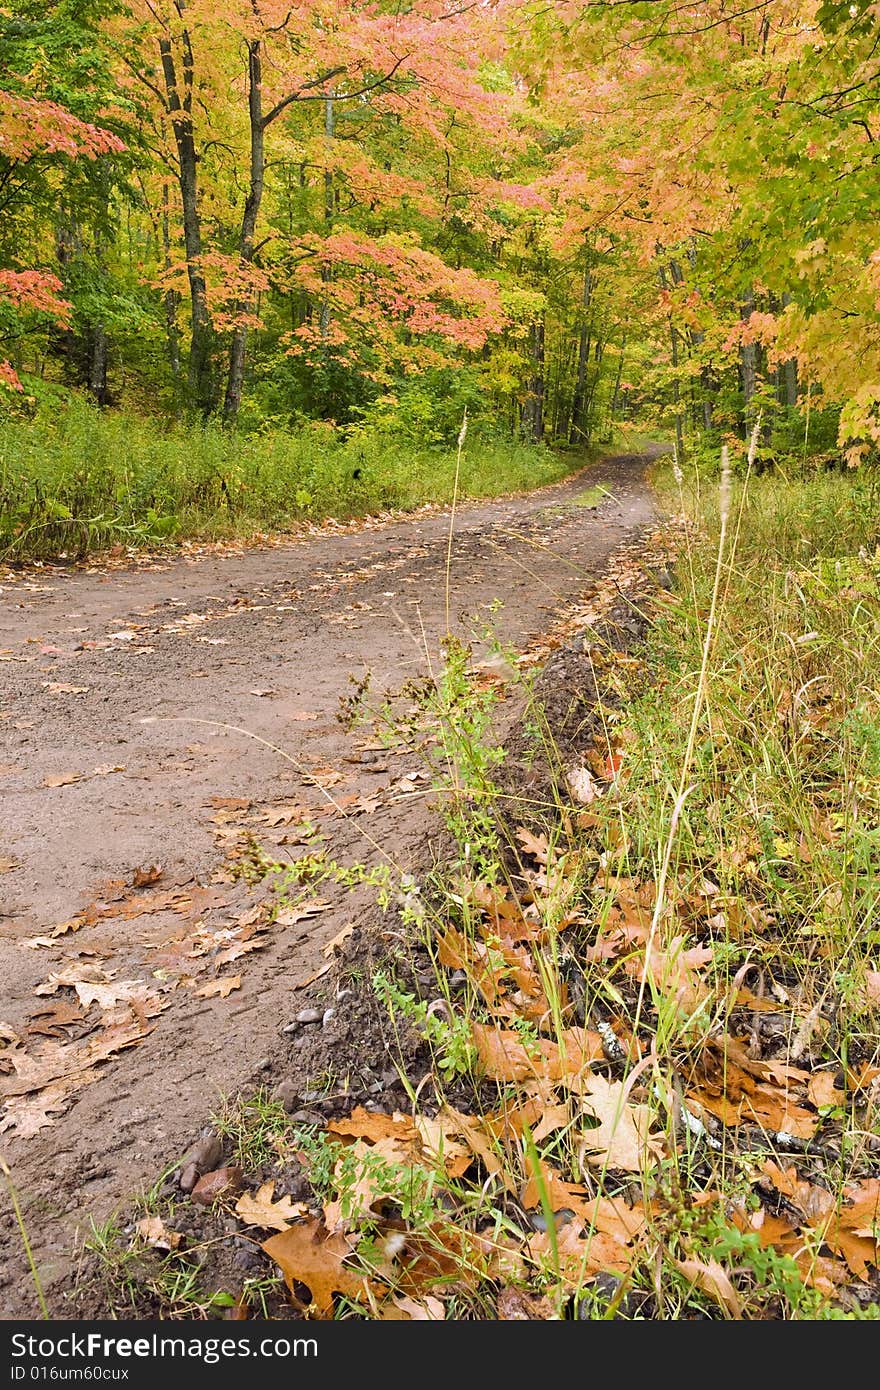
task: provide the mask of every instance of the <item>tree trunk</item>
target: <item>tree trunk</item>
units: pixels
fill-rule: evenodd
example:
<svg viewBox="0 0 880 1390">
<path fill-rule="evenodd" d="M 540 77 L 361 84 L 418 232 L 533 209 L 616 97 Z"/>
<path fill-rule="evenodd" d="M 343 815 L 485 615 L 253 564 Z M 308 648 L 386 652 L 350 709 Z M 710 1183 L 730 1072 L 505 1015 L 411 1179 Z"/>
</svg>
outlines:
<svg viewBox="0 0 880 1390">
<path fill-rule="evenodd" d="M 180 297 L 177 291 L 170 286 L 164 294 L 166 341 L 176 411 L 179 401 L 181 367 L 180 352 L 180 334 L 177 313 Z M 167 184 L 163 184 L 163 197 L 161 227 L 164 267 L 167 274 L 171 267 L 171 245 L 168 189 Z"/>
<path fill-rule="evenodd" d="M 743 435 L 748 435 L 748 421 L 749 407 L 755 393 L 757 377 L 757 355 L 755 343 L 743 343 L 740 348 L 740 373 L 743 398 Z M 741 307 L 741 320 L 747 322 L 755 308 L 754 291 L 750 286 L 744 297 Z"/>
<path fill-rule="evenodd" d="M 522 421 L 523 435 L 526 441 L 533 444 L 539 444 L 543 441 L 544 425 L 543 415 L 544 403 L 544 373 L 545 327 L 543 317 L 531 325 L 530 339 L 531 372 L 527 385 L 527 392 L 522 411 Z"/>
<path fill-rule="evenodd" d="M 325 170 L 324 181 L 324 215 L 325 227 L 328 234 L 332 228 L 335 214 L 335 194 L 332 171 L 329 165 L 330 152 L 335 135 L 335 119 L 334 94 L 332 90 L 325 102 L 325 137 L 327 144 L 328 166 Z M 322 299 L 319 321 L 321 340 L 324 345 L 328 334 L 330 323 L 330 310 L 329 295 Z M 323 266 L 321 272 L 322 283 L 329 284 L 332 277 L 330 266 Z"/>
<path fill-rule="evenodd" d="M 794 357 L 786 360 L 781 364 L 782 376 L 782 391 L 783 403 L 788 407 L 792 408 L 797 405 L 798 395 L 798 384 L 797 361 Z M 787 292 L 782 294 L 782 306 L 784 310 L 791 302 L 791 297 Z"/>
<path fill-rule="evenodd" d="M 265 164 L 264 125 L 262 110 L 262 77 L 260 39 L 250 41 L 248 48 L 248 83 L 250 138 L 250 185 L 242 219 L 239 246 L 241 263 L 248 269 L 253 265 L 256 227 L 263 193 Z M 247 335 L 247 318 L 252 314 L 254 305 L 252 293 L 246 289 L 236 306 L 236 325 L 233 330 L 223 414 L 226 423 L 234 423 L 240 407 L 243 384 Z"/>
<path fill-rule="evenodd" d="M 593 288 L 591 268 L 587 263 L 584 274 L 582 298 L 582 318 L 578 344 L 578 354 L 575 386 L 572 404 L 568 437 L 569 444 L 573 444 L 576 434 L 584 435 L 584 408 L 586 392 L 586 381 L 591 335 L 589 313 Z"/>
<path fill-rule="evenodd" d="M 671 352 L 671 360 L 673 372 L 673 399 L 675 411 L 675 435 L 679 461 L 683 458 L 683 424 L 681 410 L 681 399 L 680 382 L 678 376 L 678 368 L 680 363 L 679 344 L 679 335 L 670 312 L 668 321 L 669 325 Z M 667 289 L 666 273 L 662 264 L 658 270 L 661 287 Z"/>
<path fill-rule="evenodd" d="M 609 442 L 612 438 L 617 405 L 620 389 L 627 338 L 625 335 L 621 344 L 616 375 L 609 411 L 609 418 L 606 439 Z"/>
<path fill-rule="evenodd" d="M 107 374 L 108 360 L 108 339 L 103 323 L 98 322 L 92 326 L 90 338 L 89 390 L 96 403 L 102 408 L 107 404 L 108 396 Z"/>
<path fill-rule="evenodd" d="M 192 325 L 187 384 L 190 404 L 207 416 L 215 408 L 216 400 L 213 361 L 214 333 L 207 300 L 207 289 L 202 264 L 203 252 L 198 197 L 197 155 L 192 122 L 192 100 L 194 77 L 193 55 L 188 31 L 184 28 L 181 33 L 184 87 L 182 96 L 179 88 L 172 38 L 165 36 L 158 41 L 167 99 L 178 158 L 178 179 L 181 197 L 187 273 L 190 292 Z"/>
</svg>

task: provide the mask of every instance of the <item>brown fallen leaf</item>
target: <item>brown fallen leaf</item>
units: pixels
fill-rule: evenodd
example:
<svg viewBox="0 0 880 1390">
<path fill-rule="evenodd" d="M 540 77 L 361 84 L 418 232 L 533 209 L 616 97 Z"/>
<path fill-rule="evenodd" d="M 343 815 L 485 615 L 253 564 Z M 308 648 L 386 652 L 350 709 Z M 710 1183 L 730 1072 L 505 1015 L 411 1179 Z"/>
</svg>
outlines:
<svg viewBox="0 0 880 1390">
<path fill-rule="evenodd" d="M 102 1073 L 98 1070 L 92 1069 L 52 1082 L 33 1095 L 20 1095 L 7 1100 L 3 1117 L 0 1121 L 0 1133 L 23 1139 L 29 1138 L 54 1123 L 53 1117 L 67 1109 L 72 1095 L 86 1085 L 99 1079 Z"/>
<path fill-rule="evenodd" d="M 20 862 L 12 856 L 4 855 L 0 854 L 0 873 L 5 873 L 13 871 L 20 867 Z"/>
<path fill-rule="evenodd" d="M 602 1040 L 599 1034 L 591 1030 L 572 1028 L 563 1032 L 561 1045 L 542 1038 L 528 1048 L 515 1030 L 496 1028 L 480 1023 L 474 1023 L 472 1031 L 480 1063 L 487 1075 L 497 1080 L 512 1082 L 538 1078 L 565 1082 L 567 1086 L 576 1087 L 582 1077 L 589 1072 L 589 1062 L 604 1058 Z"/>
<path fill-rule="evenodd" d="M 384 1308 L 381 1315 L 383 1320 L 445 1320 L 445 1309 L 440 1300 L 429 1295 L 425 1295 L 419 1300 L 407 1295 L 401 1295 L 392 1299 L 389 1305 Z"/>
<path fill-rule="evenodd" d="M 241 976 L 228 976 L 210 982 L 195 991 L 195 997 L 202 998 L 209 998 L 214 997 L 227 998 L 231 992 L 241 987 Z"/>
<path fill-rule="evenodd" d="M 287 716 L 294 721 L 303 722 L 316 721 L 319 717 L 318 713 L 305 710 L 298 710 Z"/>
<path fill-rule="evenodd" d="M 93 1068 L 117 1053 L 142 1042 L 156 1026 L 137 1020 L 130 1020 L 103 1029 L 83 1040 L 70 1043 L 49 1042 L 42 1044 L 38 1053 L 32 1054 L 16 1048 L 8 1048 L 0 1052 L 0 1059 L 11 1065 L 13 1074 L 0 1077 L 0 1097 L 9 1098 L 40 1090 L 53 1082 L 89 1072 L 89 1080 L 98 1075 Z"/>
<path fill-rule="evenodd" d="M 47 788 L 58 788 L 73 784 L 84 779 L 82 774 L 77 772 L 59 775 L 44 779 L 43 786 Z"/>
<path fill-rule="evenodd" d="M 742 1306 L 728 1274 L 716 1260 L 701 1261 L 696 1259 L 675 1260 L 676 1266 L 685 1278 L 715 1299 L 736 1320 L 743 1319 Z"/>
<path fill-rule="evenodd" d="M 157 1216 L 143 1218 L 138 1221 L 135 1228 L 137 1232 L 148 1245 L 156 1249 L 170 1252 L 177 1249 L 180 1245 L 183 1233 L 167 1230 L 161 1218 Z"/>
<path fill-rule="evenodd" d="M 256 1193 L 244 1192 L 234 1207 L 237 1215 L 248 1225 L 270 1230 L 283 1231 L 288 1229 L 292 1221 L 308 1214 L 308 1205 L 303 1202 L 295 1202 L 288 1196 L 283 1196 L 274 1201 L 275 1182 L 270 1180 L 261 1185 Z"/>
<path fill-rule="evenodd" d="M 132 880 L 132 886 L 138 888 L 152 885 L 157 882 L 163 873 L 163 866 L 158 863 L 138 867 L 134 872 Z"/>
<path fill-rule="evenodd" d="M 84 1015 L 80 1007 L 67 1000 L 61 1000 L 36 1011 L 28 1025 L 26 1030 L 29 1035 L 43 1035 L 49 1037 L 64 1036 L 64 1030 L 71 1024 L 82 1022 Z"/>
<path fill-rule="evenodd" d="M 327 1132 L 344 1137 L 365 1138 L 373 1143 L 385 1138 L 391 1137 L 407 1142 L 415 1142 L 419 1137 L 417 1128 L 411 1118 L 398 1111 L 390 1116 L 381 1112 L 369 1112 L 362 1106 L 356 1106 L 349 1117 L 330 1121 L 327 1126 Z"/>
<path fill-rule="evenodd" d="M 619 1081 L 610 1082 L 600 1075 L 588 1077 L 585 1085 L 584 1108 L 600 1122 L 597 1128 L 584 1129 L 580 1152 L 581 1159 L 594 1167 L 609 1167 L 631 1172 L 639 1172 L 654 1165 L 663 1150 L 661 1141 L 649 1135 L 652 1111 L 646 1106 L 634 1106 L 627 1101 L 624 1083 Z"/>
<path fill-rule="evenodd" d="M 125 765 L 118 765 L 104 764 L 98 766 L 93 769 L 92 776 L 105 776 L 126 771 Z"/>
<path fill-rule="evenodd" d="M 341 1294 L 354 1300 L 363 1300 L 366 1295 L 366 1278 L 343 1263 L 353 1253 L 342 1232 L 329 1233 L 321 1221 L 312 1219 L 293 1226 L 263 1243 L 262 1248 L 280 1268 L 292 1296 L 297 1283 L 303 1284 L 309 1289 L 317 1317 L 325 1319 L 332 1318 L 334 1309 L 334 1295 Z"/>
<path fill-rule="evenodd" d="M 76 695 L 88 693 L 90 687 L 82 687 L 67 683 L 61 682 L 43 682 L 41 686 L 50 694 L 74 694 Z"/>
<path fill-rule="evenodd" d="M 315 899 L 282 908 L 275 917 L 275 924 L 284 927 L 296 925 L 303 920 L 307 920 L 331 909 L 333 904 L 327 900 Z"/>
<path fill-rule="evenodd" d="M 818 1071 L 812 1075 L 808 1084 L 807 1093 L 810 1100 L 818 1108 L 842 1105 L 846 1100 L 845 1091 L 837 1087 L 834 1073 L 830 1071 Z"/>
<path fill-rule="evenodd" d="M 354 928 L 352 923 L 343 928 L 328 942 L 322 948 L 322 954 L 326 957 L 332 957 L 336 949 L 339 947 L 352 935 Z"/>
</svg>

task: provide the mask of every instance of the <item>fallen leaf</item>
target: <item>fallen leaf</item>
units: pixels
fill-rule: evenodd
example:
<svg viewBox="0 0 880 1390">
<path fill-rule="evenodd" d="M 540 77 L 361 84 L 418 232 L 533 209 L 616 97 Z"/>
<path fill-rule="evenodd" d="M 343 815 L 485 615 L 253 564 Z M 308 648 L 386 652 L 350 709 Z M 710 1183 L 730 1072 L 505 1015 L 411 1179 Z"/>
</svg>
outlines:
<svg viewBox="0 0 880 1390">
<path fill-rule="evenodd" d="M 154 884 L 163 875 L 163 866 L 157 863 L 140 867 L 135 870 L 132 880 L 132 886 L 136 888 L 144 887 Z"/>
<path fill-rule="evenodd" d="M 0 873 L 10 872 L 20 867 L 20 861 L 11 856 L 4 855 L 0 855 Z"/>
<path fill-rule="evenodd" d="M 436 1298 L 426 1294 L 420 1301 L 410 1296 L 402 1295 L 391 1299 L 391 1306 L 398 1310 L 398 1318 L 392 1320 L 445 1320 L 445 1309 L 443 1304 Z M 383 1320 L 391 1320 L 388 1309 L 383 1311 Z"/>
<path fill-rule="evenodd" d="M 83 694 L 88 693 L 90 687 L 80 687 L 72 684 L 60 682 L 43 682 L 43 688 L 50 694 Z"/>
<path fill-rule="evenodd" d="M 143 1218 L 136 1223 L 135 1229 L 148 1245 L 153 1248 L 170 1252 L 177 1249 L 180 1245 L 182 1238 L 182 1232 L 168 1231 L 160 1217 L 154 1216 Z"/>
<path fill-rule="evenodd" d="M 195 991 L 195 997 L 202 998 L 216 997 L 221 998 L 227 998 L 231 992 L 241 987 L 241 976 L 228 976 L 210 982 Z"/>
<path fill-rule="evenodd" d="M 594 1167 L 609 1167 L 631 1172 L 639 1172 L 653 1165 L 662 1152 L 662 1144 L 649 1133 L 652 1112 L 645 1106 L 634 1106 L 627 1101 L 624 1082 L 606 1080 L 603 1076 L 595 1075 L 588 1078 L 585 1085 L 584 1107 L 600 1122 L 598 1127 L 584 1130 L 580 1150 L 581 1158 Z"/>
<path fill-rule="evenodd" d="M 582 805 L 589 805 L 601 795 L 601 790 L 589 769 L 583 766 L 573 766 L 566 769 L 565 778 L 569 791 L 574 801 Z"/>
<path fill-rule="evenodd" d="M 319 717 L 318 713 L 304 710 L 300 710 L 292 713 L 289 717 L 294 721 L 301 722 L 316 721 Z"/>
<path fill-rule="evenodd" d="M 295 1202 L 288 1196 L 283 1196 L 277 1200 L 273 1200 L 275 1184 L 272 1179 L 261 1185 L 256 1193 L 247 1192 L 242 1194 L 235 1206 L 235 1212 L 246 1224 L 272 1230 L 283 1231 L 288 1229 L 292 1221 L 308 1214 L 308 1205 L 303 1202 Z"/>
<path fill-rule="evenodd" d="M 349 1117 L 330 1121 L 327 1126 L 327 1132 L 344 1137 L 365 1138 L 374 1143 L 382 1139 L 390 1137 L 413 1143 L 418 1137 L 418 1131 L 412 1119 L 398 1111 L 390 1116 L 381 1112 L 367 1111 L 363 1106 L 356 1106 Z"/>
<path fill-rule="evenodd" d="M 125 765 L 116 765 L 104 764 L 93 769 L 92 776 L 105 776 L 126 771 Z"/>
<path fill-rule="evenodd" d="M 316 916 L 331 909 L 333 905 L 329 900 L 313 899 L 283 908 L 278 912 L 274 920 L 276 925 L 284 927 L 295 925 L 302 921 Z"/>
<path fill-rule="evenodd" d="M 694 1259 L 675 1260 L 676 1267 L 691 1283 L 716 1299 L 735 1320 L 742 1319 L 742 1305 L 728 1275 L 721 1265 L 715 1260 L 702 1261 Z"/>
<path fill-rule="evenodd" d="M 562 1034 L 562 1046 L 543 1038 L 526 1047 L 516 1030 L 496 1028 L 475 1022 L 472 1031 L 480 1062 L 486 1074 L 496 1080 L 511 1082 L 537 1078 L 560 1081 L 574 1087 L 588 1070 L 589 1062 L 604 1058 L 601 1036 L 591 1030 L 572 1028 Z"/>
<path fill-rule="evenodd" d="M 83 779 L 83 775 L 77 772 L 73 772 L 44 779 L 43 786 L 50 788 L 57 788 L 73 784 Z"/>
<path fill-rule="evenodd" d="M 354 929 L 353 924 L 349 924 L 339 932 L 328 942 L 322 948 L 322 954 L 326 957 L 332 957 L 336 949 L 341 946 L 352 934 Z"/>
<path fill-rule="evenodd" d="M 273 688 L 252 688 L 249 692 L 251 695 L 260 698 L 271 697 L 277 693 Z"/>
<path fill-rule="evenodd" d="M 808 1084 L 807 1093 L 810 1100 L 818 1108 L 842 1105 L 846 1100 L 846 1093 L 836 1085 L 834 1072 L 828 1071 L 818 1071 L 812 1075 Z"/>
<path fill-rule="evenodd" d="M 281 1269 L 289 1290 L 293 1294 L 297 1283 L 304 1284 L 309 1289 L 318 1317 L 326 1319 L 333 1317 L 335 1294 L 342 1294 L 354 1300 L 364 1299 L 366 1292 L 366 1278 L 343 1263 L 353 1253 L 342 1232 L 329 1233 L 321 1221 L 313 1219 L 296 1225 L 262 1243 L 262 1248 Z"/>
</svg>

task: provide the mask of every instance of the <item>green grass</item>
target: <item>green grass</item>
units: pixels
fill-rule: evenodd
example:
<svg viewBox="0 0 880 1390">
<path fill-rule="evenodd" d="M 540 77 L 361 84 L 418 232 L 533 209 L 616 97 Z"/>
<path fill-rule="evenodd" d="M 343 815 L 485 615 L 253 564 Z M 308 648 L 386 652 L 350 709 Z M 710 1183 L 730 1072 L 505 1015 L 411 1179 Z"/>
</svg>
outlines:
<svg viewBox="0 0 880 1390">
<path fill-rule="evenodd" d="M 153 546 L 187 538 L 216 539 L 291 528 L 330 517 L 345 520 L 389 509 L 411 509 L 428 502 L 446 503 L 453 498 L 455 448 L 418 448 L 387 435 L 361 432 L 345 438 L 331 426 L 318 423 L 290 432 L 245 435 L 210 426 L 163 425 L 159 420 L 105 412 L 75 401 L 41 408 L 34 419 L 0 419 L 0 561 L 81 556 L 114 544 Z M 483 436 L 474 427 L 464 450 L 461 495 L 478 499 L 556 482 L 584 460 L 580 458 L 563 459 L 546 449 Z"/>
</svg>

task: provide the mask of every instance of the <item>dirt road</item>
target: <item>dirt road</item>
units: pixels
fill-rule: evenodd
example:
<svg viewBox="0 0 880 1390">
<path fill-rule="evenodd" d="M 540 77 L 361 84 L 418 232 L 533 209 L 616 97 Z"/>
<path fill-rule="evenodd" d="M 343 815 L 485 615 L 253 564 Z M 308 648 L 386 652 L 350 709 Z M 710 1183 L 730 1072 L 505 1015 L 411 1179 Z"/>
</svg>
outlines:
<svg viewBox="0 0 880 1390">
<path fill-rule="evenodd" d="M 15 1177 L 52 1313 L 64 1317 L 75 1232 L 90 1212 L 100 1218 L 190 1141 L 218 1099 L 268 1070 L 283 1026 L 297 1009 L 295 987 L 322 966 L 322 949 L 365 905 L 368 895 L 319 892 L 326 905 L 312 915 L 268 921 L 259 886 L 222 868 L 250 832 L 282 856 L 301 839 L 304 818 L 319 826 L 329 853 L 370 858 L 364 832 L 402 861 L 417 860 L 429 820 L 418 770 L 404 754 L 381 752 L 338 722 L 340 704 L 367 670 L 380 691 L 424 675 L 446 626 L 445 584 L 449 515 L 440 513 L 223 557 L 165 561 L 127 571 L 29 572 L 0 581 L 0 959 L 6 1110 L 0 1144 Z M 459 633 L 501 601 L 493 624 L 503 639 L 522 647 L 600 575 L 609 555 L 652 517 L 643 456 L 610 460 L 542 493 L 461 508 L 455 521 L 449 608 Z M 34 1316 L 36 1305 L 4 1193 L 0 1298 L 4 1317 Z M 598 484 L 610 493 L 598 507 L 587 506 Z"/>
</svg>

